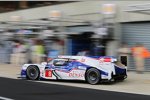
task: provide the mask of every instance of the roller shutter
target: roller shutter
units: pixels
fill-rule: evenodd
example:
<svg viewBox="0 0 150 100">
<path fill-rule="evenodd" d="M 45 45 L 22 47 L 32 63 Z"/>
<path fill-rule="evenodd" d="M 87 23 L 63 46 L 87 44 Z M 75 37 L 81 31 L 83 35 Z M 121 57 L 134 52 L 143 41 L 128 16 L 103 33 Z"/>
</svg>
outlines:
<svg viewBox="0 0 150 100">
<path fill-rule="evenodd" d="M 133 47 L 136 43 L 140 43 L 144 44 L 145 47 L 149 49 L 147 50 L 150 50 L 150 21 L 149 23 L 141 22 L 143 23 L 139 22 L 141 23 L 123 23 L 122 26 L 122 42 L 124 42 L 128 43 L 130 47 Z M 132 56 L 130 56 L 129 61 L 129 69 L 131 70 L 135 70 L 134 61 Z M 150 58 L 146 59 L 145 66 L 145 71 L 150 71 L 150 59 L 148 59 Z"/>
</svg>

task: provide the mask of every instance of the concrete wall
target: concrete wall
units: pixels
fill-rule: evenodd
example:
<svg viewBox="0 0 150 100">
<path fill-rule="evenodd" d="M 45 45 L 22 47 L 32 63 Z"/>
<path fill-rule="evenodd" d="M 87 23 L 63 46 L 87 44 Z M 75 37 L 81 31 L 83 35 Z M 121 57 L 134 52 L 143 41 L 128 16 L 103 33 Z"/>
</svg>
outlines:
<svg viewBox="0 0 150 100">
<path fill-rule="evenodd" d="M 42 7 L 29 9 L 16 11 L 5 13 L 1 13 L 0 16 L 0 21 L 8 21 L 10 20 L 10 16 L 15 16 L 13 15 L 22 16 L 23 18 L 23 20 L 30 20 L 44 18 L 48 18 L 49 16 L 49 12 L 52 10 L 60 10 L 64 13 L 65 17 L 76 18 L 88 20 L 98 20 L 102 17 L 100 13 L 101 11 L 101 6 L 102 4 L 113 3 L 117 5 L 117 21 L 122 22 L 134 21 L 145 20 L 150 20 L 150 16 L 149 15 L 145 15 L 141 14 L 131 13 L 123 12 L 123 10 L 127 5 L 138 4 L 143 4 L 150 3 L 150 1 L 146 0 L 140 0 L 142 1 L 136 0 L 138 1 L 132 0 L 134 1 L 130 1 L 124 0 L 126 1 L 110 0 L 105 0 L 103 1 L 86 1 L 71 3 L 57 5 L 51 6 Z"/>
</svg>

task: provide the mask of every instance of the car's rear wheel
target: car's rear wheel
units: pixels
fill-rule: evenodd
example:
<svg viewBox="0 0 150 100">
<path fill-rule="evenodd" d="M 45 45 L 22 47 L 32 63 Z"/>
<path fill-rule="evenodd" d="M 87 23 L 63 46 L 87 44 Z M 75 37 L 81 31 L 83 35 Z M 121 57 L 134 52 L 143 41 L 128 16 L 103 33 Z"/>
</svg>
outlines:
<svg viewBox="0 0 150 100">
<path fill-rule="evenodd" d="M 99 83 L 99 82 L 101 79 L 100 71 L 98 69 L 92 68 L 88 70 L 87 70 L 86 74 L 85 78 L 86 76 L 86 81 L 91 84 L 94 84 L 92 85 Z"/>
<path fill-rule="evenodd" d="M 38 68 L 39 67 L 33 66 L 29 66 L 26 71 L 27 75 L 27 79 L 33 80 L 37 80 L 39 77 L 40 72 Z"/>
</svg>

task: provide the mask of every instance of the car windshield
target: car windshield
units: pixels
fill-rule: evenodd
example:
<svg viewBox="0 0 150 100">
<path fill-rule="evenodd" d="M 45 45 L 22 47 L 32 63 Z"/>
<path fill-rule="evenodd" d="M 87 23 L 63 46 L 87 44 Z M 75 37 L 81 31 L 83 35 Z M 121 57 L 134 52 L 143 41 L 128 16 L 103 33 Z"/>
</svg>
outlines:
<svg viewBox="0 0 150 100">
<path fill-rule="evenodd" d="M 68 64 L 68 59 L 54 59 L 50 61 L 49 60 L 48 64 L 52 64 L 56 66 L 64 66 Z"/>
<path fill-rule="evenodd" d="M 68 59 L 55 59 L 53 62 L 54 65 L 57 66 L 64 66 L 68 64 Z"/>
</svg>

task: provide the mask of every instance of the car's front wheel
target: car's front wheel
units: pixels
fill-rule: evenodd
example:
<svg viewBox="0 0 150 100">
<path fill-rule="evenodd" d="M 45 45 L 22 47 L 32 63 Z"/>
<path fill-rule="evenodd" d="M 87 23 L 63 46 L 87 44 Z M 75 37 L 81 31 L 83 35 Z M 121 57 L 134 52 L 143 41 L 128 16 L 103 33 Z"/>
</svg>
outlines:
<svg viewBox="0 0 150 100">
<path fill-rule="evenodd" d="M 26 71 L 27 77 L 27 79 L 34 80 L 38 79 L 39 77 L 40 72 L 38 68 L 38 67 L 31 65 L 33 66 L 29 66 Z"/>
<path fill-rule="evenodd" d="M 85 75 L 86 78 L 86 81 L 89 83 L 94 85 L 95 84 L 99 83 L 99 82 L 101 78 L 100 71 L 98 69 L 93 68 L 89 69 L 86 73 L 86 77 Z"/>
</svg>

